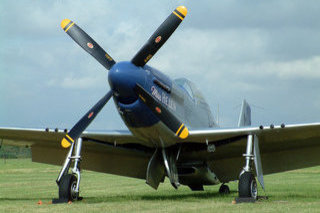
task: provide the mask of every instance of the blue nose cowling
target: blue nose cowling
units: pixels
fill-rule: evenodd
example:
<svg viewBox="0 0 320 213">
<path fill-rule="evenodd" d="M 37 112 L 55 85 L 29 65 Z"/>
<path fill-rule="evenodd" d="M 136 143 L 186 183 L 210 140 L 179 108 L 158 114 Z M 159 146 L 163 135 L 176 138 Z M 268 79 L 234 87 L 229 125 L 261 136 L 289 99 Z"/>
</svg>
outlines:
<svg viewBox="0 0 320 213">
<path fill-rule="evenodd" d="M 129 104 L 133 102 L 138 98 L 134 91 L 134 89 L 137 83 L 141 84 L 139 85 L 144 85 L 145 83 L 146 78 L 146 74 L 145 70 L 132 64 L 131 62 L 120 62 L 113 65 L 113 66 L 109 71 L 108 75 L 108 79 L 110 86 L 113 91 L 115 96 L 120 102 L 125 104 Z"/>
</svg>

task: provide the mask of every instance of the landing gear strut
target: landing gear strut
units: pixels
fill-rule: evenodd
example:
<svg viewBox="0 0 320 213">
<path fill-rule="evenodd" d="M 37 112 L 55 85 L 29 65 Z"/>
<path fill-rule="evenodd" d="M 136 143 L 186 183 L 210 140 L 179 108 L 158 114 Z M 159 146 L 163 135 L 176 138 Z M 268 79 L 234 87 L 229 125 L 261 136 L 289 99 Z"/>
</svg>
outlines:
<svg viewBox="0 0 320 213">
<path fill-rule="evenodd" d="M 178 150 L 177 155 L 173 150 L 162 148 L 162 155 L 165 169 L 169 178 L 171 185 L 176 189 L 180 186 L 177 168 L 176 165 L 176 160 L 178 159 L 180 150 L 179 152 Z M 164 146 L 165 148 L 164 143 L 161 138 L 160 139 L 163 148 Z"/>
<path fill-rule="evenodd" d="M 82 142 L 82 138 L 79 138 L 73 143 L 72 144 L 66 158 L 62 168 L 56 181 L 59 187 L 59 199 L 54 199 L 53 202 L 54 203 L 66 202 L 75 200 L 79 200 L 83 199 L 79 196 L 79 188 L 81 177 L 80 168 L 81 154 Z M 71 170 L 71 174 L 69 174 L 69 168 L 73 162 L 73 166 Z"/>
<path fill-rule="evenodd" d="M 258 193 L 257 188 L 257 184 L 254 176 L 252 172 L 252 163 L 254 159 L 253 148 L 253 135 L 248 135 L 246 152 L 243 156 L 245 157 L 246 161 L 246 162 L 245 166 L 240 174 L 239 182 L 238 186 L 239 194 L 239 198 L 250 198 L 256 200 L 257 198 Z"/>
</svg>

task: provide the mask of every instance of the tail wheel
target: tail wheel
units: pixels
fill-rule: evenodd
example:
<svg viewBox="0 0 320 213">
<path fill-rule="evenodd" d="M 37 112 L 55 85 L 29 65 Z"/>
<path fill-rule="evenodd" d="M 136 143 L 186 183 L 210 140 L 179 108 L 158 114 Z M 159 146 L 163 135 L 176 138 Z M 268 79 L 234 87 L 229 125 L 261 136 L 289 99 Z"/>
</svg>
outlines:
<svg viewBox="0 0 320 213">
<path fill-rule="evenodd" d="M 226 185 L 222 184 L 219 189 L 219 193 L 222 194 L 230 194 L 230 188 Z"/>
<path fill-rule="evenodd" d="M 257 183 L 254 176 L 251 172 L 245 172 L 240 176 L 238 188 L 239 192 L 239 197 L 246 198 L 252 198 L 257 199 L 257 193 L 258 195 L 257 187 Z"/>
<path fill-rule="evenodd" d="M 62 176 L 59 186 L 59 198 L 62 199 L 68 199 L 68 201 L 72 201 L 77 199 L 79 195 L 79 193 L 75 191 L 77 183 L 77 179 L 75 175 L 69 174 Z"/>
</svg>

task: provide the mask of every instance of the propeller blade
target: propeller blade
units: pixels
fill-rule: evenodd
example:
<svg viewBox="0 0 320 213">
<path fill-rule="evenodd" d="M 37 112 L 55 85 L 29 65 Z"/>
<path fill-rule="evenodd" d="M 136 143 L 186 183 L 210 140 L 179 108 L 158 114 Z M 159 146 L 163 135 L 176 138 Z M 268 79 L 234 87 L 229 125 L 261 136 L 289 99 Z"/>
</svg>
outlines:
<svg viewBox="0 0 320 213">
<path fill-rule="evenodd" d="M 139 97 L 152 111 L 164 124 L 180 138 L 183 139 L 187 138 L 189 134 L 189 132 L 187 128 L 180 120 L 165 107 L 150 95 L 141 85 L 137 84 L 135 88 L 136 92 Z"/>
<path fill-rule="evenodd" d="M 131 62 L 137 66 L 144 66 L 153 56 L 161 47 L 167 40 L 176 29 L 183 20 L 185 17 L 187 13 L 187 9 L 183 6 L 178 6 L 168 17 L 160 26 L 149 39 L 145 45 L 141 48 L 133 58 Z"/>
<path fill-rule="evenodd" d="M 116 63 L 111 56 L 102 49 L 91 37 L 78 26 L 75 23 L 68 19 L 64 19 L 61 23 L 61 26 L 64 31 L 78 44 L 86 51 L 90 54 L 101 64 L 108 70 Z"/>
<path fill-rule="evenodd" d="M 67 148 L 76 140 L 89 125 L 94 119 L 104 106 L 109 100 L 112 96 L 112 91 L 109 91 L 104 97 L 100 99 L 98 103 L 97 103 L 86 113 L 66 135 L 62 140 L 61 143 L 62 147 Z"/>
</svg>

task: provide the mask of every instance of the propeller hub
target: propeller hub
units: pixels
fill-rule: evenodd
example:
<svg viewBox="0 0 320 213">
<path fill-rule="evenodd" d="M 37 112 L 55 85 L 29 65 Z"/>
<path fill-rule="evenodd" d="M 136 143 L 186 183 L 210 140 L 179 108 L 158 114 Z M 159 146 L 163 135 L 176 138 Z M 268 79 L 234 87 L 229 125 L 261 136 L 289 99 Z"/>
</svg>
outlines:
<svg viewBox="0 0 320 213">
<path fill-rule="evenodd" d="M 137 83 L 144 85 L 146 80 L 146 71 L 140 67 L 138 67 L 134 65 L 130 62 L 119 62 L 114 65 L 110 70 L 108 74 L 108 78 L 110 86 L 114 93 L 115 98 L 120 102 L 124 104 L 130 104 L 137 100 L 138 97 L 134 91 L 134 89 Z"/>
</svg>

